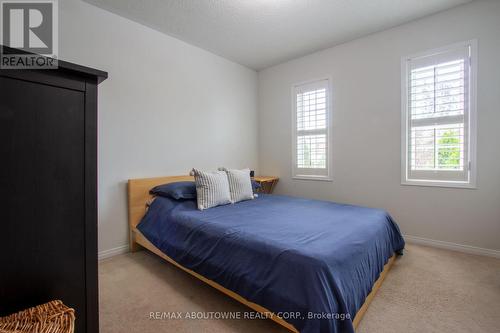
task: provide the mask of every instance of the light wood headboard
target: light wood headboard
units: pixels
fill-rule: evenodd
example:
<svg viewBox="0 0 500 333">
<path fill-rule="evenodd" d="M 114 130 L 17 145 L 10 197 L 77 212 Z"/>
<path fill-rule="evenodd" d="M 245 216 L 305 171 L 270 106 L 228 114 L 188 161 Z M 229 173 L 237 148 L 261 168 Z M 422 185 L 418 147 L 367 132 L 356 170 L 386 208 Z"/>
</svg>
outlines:
<svg viewBox="0 0 500 333">
<path fill-rule="evenodd" d="M 167 177 L 148 178 L 138 179 L 130 179 L 128 182 L 128 209 L 129 231 L 129 246 L 131 251 L 137 250 L 137 245 L 135 239 L 135 233 L 136 227 L 146 212 L 146 202 L 152 197 L 149 193 L 150 189 L 158 185 L 181 181 L 191 181 L 195 178 L 191 176 L 169 176 Z"/>
</svg>

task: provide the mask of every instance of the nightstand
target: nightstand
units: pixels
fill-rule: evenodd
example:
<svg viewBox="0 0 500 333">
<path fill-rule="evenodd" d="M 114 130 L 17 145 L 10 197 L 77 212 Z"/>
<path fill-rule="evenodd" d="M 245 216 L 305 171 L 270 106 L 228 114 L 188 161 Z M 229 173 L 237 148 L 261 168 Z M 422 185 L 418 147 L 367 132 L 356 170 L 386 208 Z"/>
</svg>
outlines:
<svg viewBox="0 0 500 333">
<path fill-rule="evenodd" d="M 279 179 L 278 177 L 262 176 L 254 176 L 256 177 L 251 178 L 262 186 L 259 190 L 260 193 L 264 193 L 271 194 L 273 190 Z"/>
</svg>

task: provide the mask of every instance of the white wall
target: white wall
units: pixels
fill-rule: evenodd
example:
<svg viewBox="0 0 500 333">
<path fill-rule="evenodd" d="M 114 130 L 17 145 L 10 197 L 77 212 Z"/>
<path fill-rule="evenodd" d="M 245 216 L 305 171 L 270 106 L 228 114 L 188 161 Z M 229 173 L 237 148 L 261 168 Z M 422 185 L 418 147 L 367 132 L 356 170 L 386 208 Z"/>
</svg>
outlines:
<svg viewBox="0 0 500 333">
<path fill-rule="evenodd" d="M 187 174 L 191 168 L 213 169 L 220 166 L 257 168 L 257 76 L 256 72 L 146 27 L 78 0 L 59 1 L 60 58 L 69 61 L 107 71 L 110 77 L 99 88 L 99 251 L 107 251 L 127 244 L 128 238 L 126 199 L 126 180 L 132 178 Z"/>
<path fill-rule="evenodd" d="M 384 208 L 396 219 L 405 234 L 489 249 L 500 249 L 500 65 L 500 1 L 479 1 L 463 6 L 282 64 L 259 72 L 259 156 L 261 173 L 282 177 L 275 191 L 281 193 Z M 478 113 L 478 186 L 477 190 L 408 186 L 400 185 L 400 126 L 401 122 L 400 61 L 403 56 L 477 37 L 479 62 L 477 107 Z M 292 149 L 291 144 L 291 87 L 294 83 L 331 75 L 333 82 L 333 182 L 291 180 Z"/>
</svg>

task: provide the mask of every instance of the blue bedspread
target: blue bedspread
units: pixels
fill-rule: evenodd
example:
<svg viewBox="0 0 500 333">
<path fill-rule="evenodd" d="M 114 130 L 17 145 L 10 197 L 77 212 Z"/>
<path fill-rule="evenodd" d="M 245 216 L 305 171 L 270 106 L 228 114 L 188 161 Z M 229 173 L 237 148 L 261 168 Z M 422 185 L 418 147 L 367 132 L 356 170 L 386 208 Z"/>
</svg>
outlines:
<svg viewBox="0 0 500 333">
<path fill-rule="evenodd" d="M 183 266 L 192 270 L 275 313 L 279 313 L 300 331 L 305 333 L 330 332 L 349 333 L 354 332 L 352 321 L 388 260 L 395 252 L 404 249 L 404 242 L 398 227 L 387 213 L 382 210 L 315 200 L 273 195 L 261 195 L 257 199 L 200 211 L 196 210 L 196 201 L 180 201 L 159 197 L 153 203 L 138 227 L 147 239 L 167 255 Z"/>
</svg>

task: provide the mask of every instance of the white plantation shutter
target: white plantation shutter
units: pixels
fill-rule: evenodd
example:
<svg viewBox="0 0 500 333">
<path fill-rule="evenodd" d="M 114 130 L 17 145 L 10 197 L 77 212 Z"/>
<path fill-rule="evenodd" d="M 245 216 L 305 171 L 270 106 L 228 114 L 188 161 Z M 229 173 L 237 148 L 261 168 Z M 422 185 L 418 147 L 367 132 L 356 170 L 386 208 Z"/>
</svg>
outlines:
<svg viewBox="0 0 500 333">
<path fill-rule="evenodd" d="M 471 42 L 433 51 L 419 56 L 404 59 L 403 78 L 403 118 L 404 148 L 403 157 L 404 161 L 403 182 L 428 183 L 435 185 L 446 183 L 452 183 L 459 186 L 471 184 L 471 168 L 473 163 L 471 150 L 473 141 L 475 137 L 475 127 L 471 126 L 471 100 L 473 67 Z"/>
<path fill-rule="evenodd" d="M 331 118 L 330 111 L 330 100 L 329 81 L 325 79 L 295 86 L 293 90 L 294 98 L 294 176 L 300 178 L 328 179 L 330 176 L 330 157 L 329 126 Z"/>
</svg>

